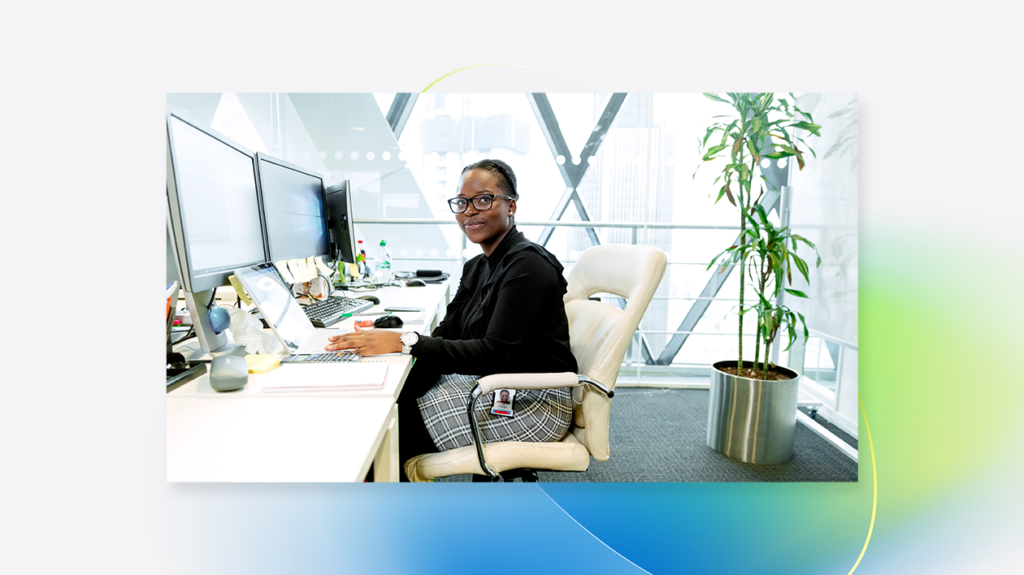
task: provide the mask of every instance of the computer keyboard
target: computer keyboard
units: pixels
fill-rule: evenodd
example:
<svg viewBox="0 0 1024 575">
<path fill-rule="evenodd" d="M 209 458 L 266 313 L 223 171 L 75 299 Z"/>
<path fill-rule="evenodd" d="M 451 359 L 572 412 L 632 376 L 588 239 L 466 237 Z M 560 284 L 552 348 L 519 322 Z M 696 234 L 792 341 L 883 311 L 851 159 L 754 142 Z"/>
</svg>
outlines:
<svg viewBox="0 0 1024 575">
<path fill-rule="evenodd" d="M 360 299 L 331 297 L 306 306 L 302 309 L 315 327 L 329 327 L 342 320 L 344 314 L 355 314 L 370 308 L 373 306 L 372 302 Z"/>
<path fill-rule="evenodd" d="M 358 362 L 362 356 L 352 352 L 324 352 L 326 353 L 308 354 L 297 354 L 284 356 L 279 362 L 283 364 L 298 364 L 327 363 L 343 363 Z"/>
</svg>

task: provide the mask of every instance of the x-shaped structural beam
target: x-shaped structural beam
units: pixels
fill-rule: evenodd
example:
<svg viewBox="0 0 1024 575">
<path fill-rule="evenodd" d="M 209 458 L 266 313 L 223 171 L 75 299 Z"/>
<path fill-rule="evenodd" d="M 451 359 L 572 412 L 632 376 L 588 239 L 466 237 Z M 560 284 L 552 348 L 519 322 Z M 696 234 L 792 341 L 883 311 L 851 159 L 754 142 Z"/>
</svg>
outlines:
<svg viewBox="0 0 1024 575">
<path fill-rule="evenodd" d="M 413 109 L 418 96 L 418 93 L 397 93 L 388 111 L 386 118 L 394 134 L 396 141 L 398 140 Z"/>
<path fill-rule="evenodd" d="M 711 277 L 699 296 L 701 299 L 696 300 L 676 331 L 685 333 L 677 333 L 672 336 L 662 353 L 653 363 L 657 365 L 669 365 L 675 357 L 698 322 L 702 317 L 733 270 L 736 264 L 729 264 L 724 271 L 713 273 Z M 767 212 L 777 208 L 780 194 L 777 188 L 767 192 L 760 202 Z M 741 238 L 739 234 L 732 245 L 738 245 Z"/>
<path fill-rule="evenodd" d="M 579 155 L 579 163 L 573 163 L 573 157 L 562 135 L 558 121 L 545 93 L 531 93 L 527 96 L 539 122 L 540 126 L 554 158 L 562 157 L 563 161 L 558 167 L 567 187 L 557 204 L 550 220 L 555 221 L 561 220 L 570 203 L 574 205 L 582 221 L 592 221 L 588 211 L 578 192 L 578 187 L 584 176 L 589 165 L 589 159 L 596 154 L 612 123 L 627 95 L 626 93 L 614 93 L 610 98 L 582 150 Z M 652 364 L 654 360 L 647 337 L 641 336 L 641 350 L 645 363 Z M 542 231 L 538 243 L 543 246 L 550 240 L 555 227 L 547 226 Z M 595 228 L 587 227 L 585 229 L 593 245 L 601 245 L 602 241 Z M 624 308 L 625 302 L 615 298 L 614 302 L 617 307 Z"/>
<path fill-rule="evenodd" d="M 561 219 L 570 203 L 574 205 L 582 221 L 592 221 L 589 213 L 577 189 L 589 165 L 589 158 L 596 154 L 614 119 L 627 95 L 626 93 L 613 93 L 579 156 L 579 164 L 572 163 L 574 156 L 569 149 L 561 132 L 558 121 L 545 93 L 529 93 L 527 97 L 538 119 L 542 131 L 554 157 L 561 156 L 564 160 L 558 167 L 567 188 L 557 203 L 550 220 L 556 221 Z M 544 227 L 538 241 L 541 246 L 545 246 L 554 231 L 554 227 Z M 586 227 L 585 229 L 593 245 L 601 245 L 601 239 L 595 228 Z"/>
</svg>

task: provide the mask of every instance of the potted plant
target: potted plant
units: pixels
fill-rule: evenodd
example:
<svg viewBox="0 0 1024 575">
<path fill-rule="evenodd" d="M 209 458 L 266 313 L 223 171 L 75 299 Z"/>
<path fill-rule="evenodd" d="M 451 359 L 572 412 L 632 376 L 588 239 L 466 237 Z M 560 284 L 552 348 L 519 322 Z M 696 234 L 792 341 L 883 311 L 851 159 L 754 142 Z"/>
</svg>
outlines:
<svg viewBox="0 0 1024 575">
<path fill-rule="evenodd" d="M 820 137 L 820 125 L 814 124 L 811 115 L 799 109 L 791 93 L 792 102 L 769 93 L 729 93 L 726 99 L 714 94 L 704 94 L 710 99 L 731 105 L 734 113 L 715 117 L 725 119 L 709 126 L 700 145 L 703 163 L 725 158 L 726 162 L 715 181 L 722 184 L 715 201 L 725 198 L 740 211 L 740 233 L 738 242 L 719 253 L 707 267 L 721 265 L 720 274 L 733 264 L 740 271 L 738 353 L 736 361 L 720 361 L 713 365 L 709 405 L 708 446 L 732 458 L 751 463 L 779 463 L 792 456 L 792 437 L 796 414 L 797 373 L 769 362 L 770 350 L 782 327 L 786 326 L 790 347 L 796 338 L 798 323 L 802 325 L 805 339 L 808 333 L 803 316 L 776 302 L 781 288 L 794 297 L 808 297 L 802 291 L 783 287 L 785 279 L 791 283 L 793 266 L 808 282 L 808 264 L 795 253 L 800 242 L 817 252 L 814 244 L 785 227 L 776 227 L 769 221 L 767 212 L 759 203 L 770 183 L 758 170 L 762 158 L 777 159 L 794 157 L 801 171 L 805 165 L 803 145 L 814 157 L 814 151 L 794 131 L 800 129 Z M 743 360 L 743 319 L 750 310 L 755 310 L 757 325 L 753 362 Z M 748 276 L 757 295 L 758 303 L 746 308 L 745 290 Z M 763 362 L 760 356 L 762 340 L 765 345 Z M 757 176 L 765 185 L 753 186 Z"/>
</svg>

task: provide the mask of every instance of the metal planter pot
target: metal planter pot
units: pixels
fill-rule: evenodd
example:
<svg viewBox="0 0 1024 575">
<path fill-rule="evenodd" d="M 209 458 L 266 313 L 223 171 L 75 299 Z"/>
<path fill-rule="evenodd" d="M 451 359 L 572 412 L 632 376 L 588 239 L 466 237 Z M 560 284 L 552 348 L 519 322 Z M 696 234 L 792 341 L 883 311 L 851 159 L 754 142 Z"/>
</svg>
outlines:
<svg viewBox="0 0 1024 575">
<path fill-rule="evenodd" d="M 791 459 L 793 452 L 793 436 L 796 420 L 798 385 L 798 374 L 785 368 L 777 367 L 773 369 L 791 375 L 792 379 L 778 381 L 754 379 L 731 375 L 720 370 L 726 367 L 735 367 L 736 361 L 724 361 L 713 364 L 710 389 L 707 440 L 708 446 L 729 458 L 748 463 L 765 464 L 781 463 Z M 752 362 L 744 361 L 744 368 L 752 367 Z"/>
</svg>

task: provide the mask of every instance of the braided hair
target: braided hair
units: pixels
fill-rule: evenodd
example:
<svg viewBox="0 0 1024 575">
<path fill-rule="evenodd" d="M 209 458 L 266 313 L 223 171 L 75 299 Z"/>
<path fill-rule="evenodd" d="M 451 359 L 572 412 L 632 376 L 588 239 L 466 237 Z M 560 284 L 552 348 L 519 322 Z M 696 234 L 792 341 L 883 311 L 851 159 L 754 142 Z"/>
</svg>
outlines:
<svg viewBox="0 0 1024 575">
<path fill-rule="evenodd" d="M 493 159 L 485 159 L 466 166 L 461 173 L 462 177 L 471 170 L 478 169 L 499 176 L 499 186 L 504 194 L 516 199 L 518 199 L 516 178 L 510 166 L 501 160 Z"/>
</svg>

